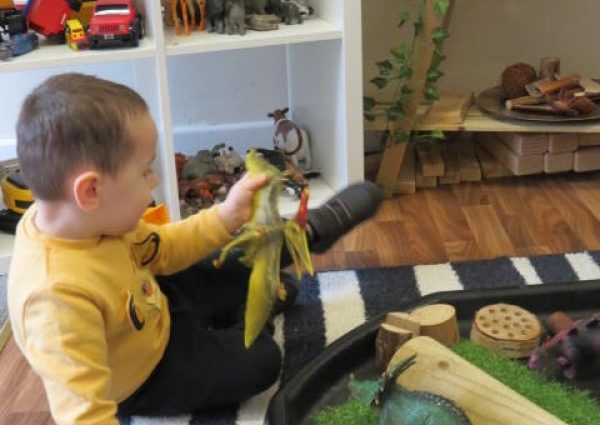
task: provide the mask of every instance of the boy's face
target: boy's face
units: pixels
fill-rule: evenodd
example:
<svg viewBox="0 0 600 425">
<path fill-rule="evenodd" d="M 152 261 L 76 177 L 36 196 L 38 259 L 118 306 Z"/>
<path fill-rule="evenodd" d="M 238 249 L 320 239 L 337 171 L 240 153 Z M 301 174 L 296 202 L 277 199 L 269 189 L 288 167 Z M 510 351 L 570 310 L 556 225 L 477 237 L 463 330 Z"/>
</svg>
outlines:
<svg viewBox="0 0 600 425">
<path fill-rule="evenodd" d="M 104 235 L 111 235 L 118 236 L 134 229 L 146 209 L 152 201 L 152 190 L 158 186 L 158 179 L 153 167 L 153 163 L 156 157 L 156 148 L 157 132 L 150 114 L 144 113 L 135 116 L 129 120 L 128 129 L 134 145 L 134 150 L 130 158 L 115 176 L 104 175 L 101 196 L 101 207 L 100 216 L 103 220 L 102 229 Z"/>
</svg>

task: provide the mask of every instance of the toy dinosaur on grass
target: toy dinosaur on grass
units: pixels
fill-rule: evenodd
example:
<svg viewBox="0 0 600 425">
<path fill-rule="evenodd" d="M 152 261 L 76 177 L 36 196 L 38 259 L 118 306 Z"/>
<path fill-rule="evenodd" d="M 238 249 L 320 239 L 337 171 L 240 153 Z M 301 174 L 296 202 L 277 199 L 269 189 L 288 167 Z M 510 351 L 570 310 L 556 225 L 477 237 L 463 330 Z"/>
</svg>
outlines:
<svg viewBox="0 0 600 425">
<path fill-rule="evenodd" d="M 279 286 L 281 252 L 284 242 L 293 261 L 296 274 L 298 279 L 305 270 L 312 275 L 314 273 L 309 252 L 305 229 L 308 216 L 308 189 L 303 190 L 298 211 L 293 220 L 282 220 L 278 210 L 278 200 L 282 187 L 282 175 L 277 168 L 266 161 L 256 151 L 250 150 L 245 159 L 246 171 L 252 176 L 267 174 L 270 178 L 269 182 L 255 193 L 253 201 L 254 209 L 249 222 L 242 227 L 238 236 L 223 249 L 219 258 L 214 262 L 218 268 L 232 249 L 242 249 L 245 253 L 239 260 L 252 269 L 249 280 L 248 293 L 245 314 L 244 343 L 246 348 L 250 347 L 260 333 L 270 316 Z"/>
</svg>

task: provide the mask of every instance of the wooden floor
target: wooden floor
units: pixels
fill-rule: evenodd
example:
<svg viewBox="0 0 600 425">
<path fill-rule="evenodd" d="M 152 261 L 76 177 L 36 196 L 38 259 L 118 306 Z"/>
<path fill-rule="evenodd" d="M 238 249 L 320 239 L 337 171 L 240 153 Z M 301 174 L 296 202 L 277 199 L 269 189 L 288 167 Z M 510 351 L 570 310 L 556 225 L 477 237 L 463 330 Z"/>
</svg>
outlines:
<svg viewBox="0 0 600 425">
<path fill-rule="evenodd" d="M 484 182 L 420 190 L 414 195 L 402 196 L 386 202 L 373 220 L 358 227 L 335 245 L 328 253 L 314 258 L 315 267 L 319 270 L 422 264 L 492 258 L 500 256 L 523 256 L 585 250 L 600 250 L 600 173 L 579 175 L 539 176 L 528 178 L 507 178 Z M 11 340 L 0 356 L 0 425 L 31 425 L 52 424 L 40 382 L 32 373 Z"/>
</svg>

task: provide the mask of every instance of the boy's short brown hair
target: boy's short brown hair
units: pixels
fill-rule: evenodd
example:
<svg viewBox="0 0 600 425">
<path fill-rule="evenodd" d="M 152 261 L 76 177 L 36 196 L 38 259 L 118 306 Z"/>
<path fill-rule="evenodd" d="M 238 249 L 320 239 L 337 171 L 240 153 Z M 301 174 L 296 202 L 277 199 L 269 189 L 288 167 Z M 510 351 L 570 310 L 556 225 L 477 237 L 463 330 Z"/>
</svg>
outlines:
<svg viewBox="0 0 600 425">
<path fill-rule="evenodd" d="M 127 133 L 127 124 L 132 116 L 149 111 L 142 97 L 130 88 L 120 84 L 83 74 L 71 73 L 50 77 L 25 98 L 17 123 L 17 152 L 23 175 L 36 198 L 49 201 L 65 199 L 66 181 L 79 166 L 86 165 L 94 166 L 100 171 L 114 175 L 133 152 L 133 145 Z"/>
</svg>

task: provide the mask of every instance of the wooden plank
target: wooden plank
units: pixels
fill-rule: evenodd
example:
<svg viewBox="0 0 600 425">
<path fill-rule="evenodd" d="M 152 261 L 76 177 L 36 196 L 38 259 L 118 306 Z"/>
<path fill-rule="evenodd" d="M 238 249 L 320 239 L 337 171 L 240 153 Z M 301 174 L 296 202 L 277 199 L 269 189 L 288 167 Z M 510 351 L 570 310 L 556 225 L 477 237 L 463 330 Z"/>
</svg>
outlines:
<svg viewBox="0 0 600 425">
<path fill-rule="evenodd" d="M 587 148 L 581 148 L 574 152 L 574 167 L 573 167 L 576 172 L 584 172 L 598 170 L 600 169 L 600 147 L 591 147 Z"/>
<path fill-rule="evenodd" d="M 474 96 L 472 92 L 459 94 L 453 93 L 446 93 L 442 94 L 439 100 L 433 103 L 422 118 L 421 123 L 425 125 L 460 125 L 464 121 L 468 111 L 474 101 Z"/>
<path fill-rule="evenodd" d="M 546 152 L 548 149 L 548 133 L 525 133 L 501 132 L 496 134 L 504 143 L 507 146 L 512 150 L 519 155 L 541 154 Z"/>
<path fill-rule="evenodd" d="M 544 154 L 528 155 L 518 155 L 508 147 L 497 137 L 496 133 L 486 133 L 478 136 L 478 143 L 491 153 L 507 168 L 514 174 L 520 176 L 524 175 L 537 174 L 542 172 L 544 167 Z"/>
<path fill-rule="evenodd" d="M 458 140 L 459 154 L 459 160 L 460 178 L 461 182 L 467 182 L 480 181 L 482 178 L 481 170 L 479 162 L 475 154 L 474 144 L 472 140 Z"/>
<path fill-rule="evenodd" d="M 415 152 L 413 144 L 403 143 L 404 147 L 406 150 L 400 170 L 398 179 L 396 183 L 395 194 L 414 194 L 416 190 L 415 173 L 416 175 L 415 166 Z"/>
<path fill-rule="evenodd" d="M 550 133 L 548 139 L 548 152 L 554 153 L 567 152 L 571 152 L 577 149 L 579 139 L 577 134 L 573 133 Z"/>
<path fill-rule="evenodd" d="M 548 152 L 544 154 L 544 173 L 554 173 L 565 172 L 573 170 L 574 164 L 574 152 L 566 152 L 554 153 Z"/>
<path fill-rule="evenodd" d="M 398 384 L 412 391 L 427 391 L 450 399 L 463 409 L 473 424 L 482 425 L 504 425 L 508 424 L 531 425 L 566 425 L 565 423 L 459 356 L 450 349 L 428 337 L 420 336 L 407 341 L 396 353 L 391 360 L 391 366 L 416 354 L 415 364 L 400 375 L 397 380 Z"/>
<path fill-rule="evenodd" d="M 435 177 L 444 175 L 444 162 L 442 158 L 440 143 L 417 142 L 416 147 L 416 152 L 419 165 L 419 172 L 425 177 Z"/>
<path fill-rule="evenodd" d="M 499 160 L 484 148 L 478 144 L 476 144 L 476 155 L 479 160 L 480 165 L 483 179 L 487 179 L 511 176 L 512 174 Z"/>
<path fill-rule="evenodd" d="M 438 182 L 440 185 L 445 184 L 456 184 L 460 182 L 460 169 L 458 148 L 458 144 L 454 142 L 447 142 L 442 145 L 442 156 L 445 166 L 445 170 L 444 175 L 438 178 Z"/>
<path fill-rule="evenodd" d="M 433 30 L 444 23 L 444 16 L 437 14 L 434 9 L 437 0 L 426 0 L 421 31 L 422 35 L 415 40 L 411 61 L 413 69 L 412 77 L 406 83 L 407 87 L 411 89 L 413 94 L 410 101 L 405 110 L 405 115 L 398 118 L 390 127 L 390 140 L 386 149 L 376 180 L 383 188 L 386 195 L 391 195 L 397 187 L 397 181 L 405 150 L 397 147 L 402 145 L 394 144 L 394 134 L 398 131 L 409 133 L 413 131 L 418 109 L 423 99 L 423 91 L 427 81 L 427 73 L 431 63 L 435 46 L 430 35 Z"/>
<path fill-rule="evenodd" d="M 600 144 L 600 133 L 594 133 L 590 134 L 578 134 L 578 146 L 599 146 Z"/>
</svg>

